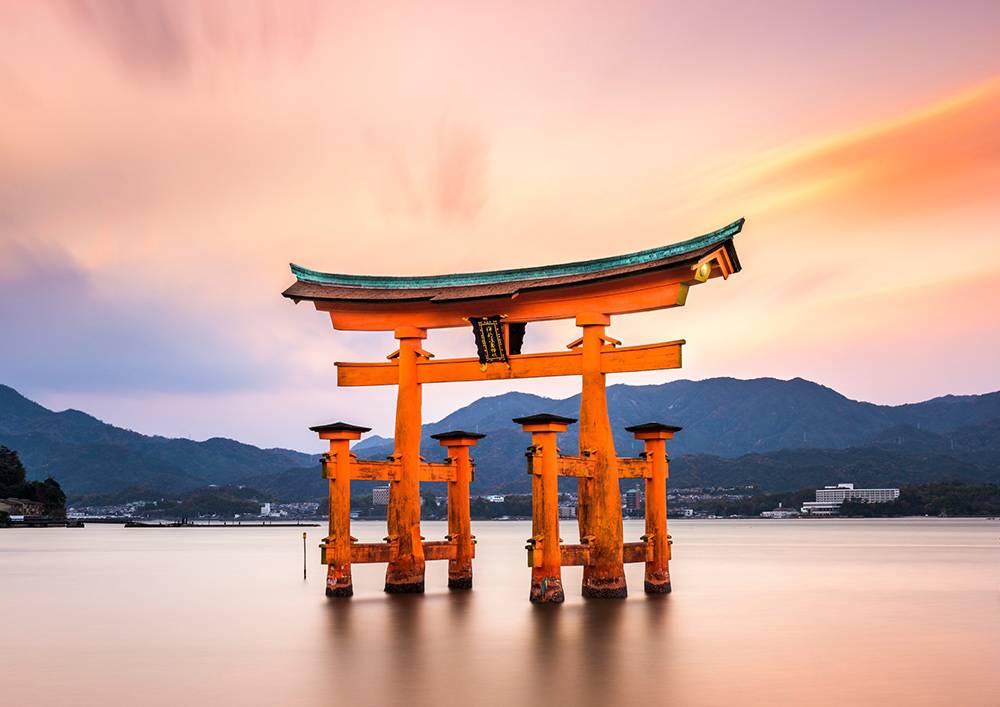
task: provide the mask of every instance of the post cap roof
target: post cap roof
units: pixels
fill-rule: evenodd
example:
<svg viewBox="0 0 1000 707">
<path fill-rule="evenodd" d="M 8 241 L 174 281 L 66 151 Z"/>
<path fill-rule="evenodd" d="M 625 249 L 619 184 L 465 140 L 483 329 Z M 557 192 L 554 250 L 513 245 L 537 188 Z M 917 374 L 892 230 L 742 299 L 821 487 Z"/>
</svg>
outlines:
<svg viewBox="0 0 1000 707">
<path fill-rule="evenodd" d="M 308 428 L 312 431 L 318 433 L 327 432 L 346 431 L 363 433 L 371 430 L 371 428 L 360 426 L 338 421 L 330 424 L 315 426 Z"/>
<path fill-rule="evenodd" d="M 511 419 L 514 423 L 522 425 L 535 424 L 557 423 L 564 424 L 572 424 L 578 421 L 574 418 L 565 417 L 549 413 L 538 414 Z"/>
<path fill-rule="evenodd" d="M 648 422 L 626 427 L 626 431 L 635 433 L 636 432 L 680 432 L 683 428 L 679 426 L 668 425 L 657 422 Z"/>
<path fill-rule="evenodd" d="M 488 435 L 481 433 L 468 432 L 463 430 L 454 430 L 430 435 L 432 439 L 441 440 L 465 438 L 478 439 L 484 438 Z"/>
</svg>

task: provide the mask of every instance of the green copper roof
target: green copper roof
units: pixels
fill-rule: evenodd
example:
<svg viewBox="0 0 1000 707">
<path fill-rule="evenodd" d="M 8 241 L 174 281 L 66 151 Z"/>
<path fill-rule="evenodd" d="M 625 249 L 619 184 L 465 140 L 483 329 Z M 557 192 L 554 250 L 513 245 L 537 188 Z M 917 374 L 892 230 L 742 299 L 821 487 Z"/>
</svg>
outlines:
<svg viewBox="0 0 1000 707">
<path fill-rule="evenodd" d="M 514 269 L 444 275 L 416 276 L 375 276 L 317 272 L 292 263 L 291 270 L 298 281 L 343 287 L 381 289 L 422 289 L 442 287 L 470 286 L 541 279 L 588 274 L 625 266 L 640 265 L 673 257 L 725 242 L 740 232 L 744 222 L 742 218 L 722 228 L 701 236 L 677 243 L 623 255 L 554 265 Z"/>
</svg>

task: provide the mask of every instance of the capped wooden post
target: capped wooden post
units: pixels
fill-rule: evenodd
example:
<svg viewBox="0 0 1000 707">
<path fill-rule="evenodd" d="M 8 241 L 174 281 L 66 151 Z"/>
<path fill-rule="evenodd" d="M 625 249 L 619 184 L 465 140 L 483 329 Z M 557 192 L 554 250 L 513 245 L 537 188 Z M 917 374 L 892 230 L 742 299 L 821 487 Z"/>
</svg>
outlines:
<svg viewBox="0 0 1000 707">
<path fill-rule="evenodd" d="M 529 598 L 532 603 L 559 603 L 565 600 L 561 577 L 561 554 L 558 509 L 558 463 L 557 434 L 565 431 L 577 420 L 547 413 L 512 419 L 516 423 L 521 425 L 524 431 L 532 434 L 532 446 L 528 448 L 529 471 L 532 475 L 532 537 L 528 542 L 528 557 L 532 572 L 531 585 Z"/>
<path fill-rule="evenodd" d="M 470 496 L 470 486 L 472 479 L 472 462 L 470 456 L 470 448 L 487 435 L 458 430 L 431 435 L 445 448 L 450 459 L 455 468 L 454 478 L 448 482 L 448 540 L 455 548 L 454 557 L 449 559 L 448 576 L 448 589 L 461 590 L 472 589 L 473 582 L 472 561 L 474 554 L 474 537 L 471 531 Z"/>
<path fill-rule="evenodd" d="M 323 456 L 323 473 L 329 482 L 329 532 L 323 543 L 324 560 L 328 564 L 326 593 L 327 597 L 349 597 L 353 595 L 353 585 L 351 571 L 350 497 L 351 462 L 350 441 L 360 439 L 361 435 L 371 429 L 340 422 L 308 428 L 318 433 L 320 438 L 329 440 L 329 452 Z"/>
<path fill-rule="evenodd" d="M 426 355 L 421 348 L 421 341 L 426 338 L 426 330 L 414 327 L 402 327 L 394 330 L 400 346 L 397 357 L 398 373 L 398 388 L 394 445 L 394 457 L 400 461 L 400 477 L 391 481 L 387 511 L 388 543 L 398 545 L 398 551 L 393 560 L 388 563 L 384 590 L 390 593 L 423 593 L 425 562 L 420 532 L 420 504 L 419 483 L 420 479 L 421 403 L 421 386 L 417 379 L 417 359 Z"/>
<path fill-rule="evenodd" d="M 626 427 L 637 439 L 645 442 L 645 457 L 649 466 L 645 482 L 645 534 L 643 539 L 647 544 L 644 587 L 646 594 L 667 593 L 671 591 L 669 564 L 671 553 L 667 525 L 666 483 L 668 476 L 668 460 L 666 452 L 666 441 L 683 428 L 654 422 Z"/>
<path fill-rule="evenodd" d="M 582 595 L 591 598 L 623 598 L 628 595 L 623 562 L 623 529 L 617 457 L 607 407 L 605 371 L 602 366 L 602 352 L 613 349 L 618 342 L 605 336 L 605 328 L 610 322 L 610 317 L 604 314 L 587 313 L 576 316 L 576 324 L 583 329 L 583 337 L 569 346 L 581 345 L 582 351 L 582 391 L 580 409 L 579 447 L 581 455 L 587 453 L 595 460 L 592 478 L 581 478 L 579 482 L 578 521 L 582 543 L 588 543 L 590 548 L 590 563 L 584 566 Z"/>
</svg>

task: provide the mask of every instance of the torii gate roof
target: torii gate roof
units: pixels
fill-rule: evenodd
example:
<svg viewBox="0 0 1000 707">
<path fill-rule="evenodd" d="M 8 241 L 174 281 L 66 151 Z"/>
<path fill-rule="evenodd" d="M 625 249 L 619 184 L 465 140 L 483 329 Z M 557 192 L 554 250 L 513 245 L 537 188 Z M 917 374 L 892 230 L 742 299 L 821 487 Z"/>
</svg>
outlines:
<svg viewBox="0 0 1000 707">
<path fill-rule="evenodd" d="M 681 267 L 696 263 L 706 255 L 723 247 L 735 273 L 741 269 L 732 240 L 741 230 L 744 222 L 742 218 L 718 230 L 684 241 L 623 255 L 545 266 L 471 273 L 419 276 L 375 276 L 317 272 L 292 263 L 291 269 L 297 280 L 282 295 L 295 301 L 308 300 L 318 304 L 322 302 L 391 303 L 422 301 L 440 303 L 514 296 L 526 290 L 583 285 L 593 282 L 650 273 L 657 270 Z"/>
</svg>

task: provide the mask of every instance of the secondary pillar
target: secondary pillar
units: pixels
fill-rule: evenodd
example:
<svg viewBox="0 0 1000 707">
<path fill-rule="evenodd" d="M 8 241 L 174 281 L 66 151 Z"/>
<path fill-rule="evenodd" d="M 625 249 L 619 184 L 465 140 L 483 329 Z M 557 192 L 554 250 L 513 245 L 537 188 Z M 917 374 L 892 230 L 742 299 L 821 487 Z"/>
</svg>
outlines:
<svg viewBox="0 0 1000 707">
<path fill-rule="evenodd" d="M 471 532 L 470 497 L 470 486 L 472 478 L 472 462 L 470 456 L 470 448 L 486 435 L 458 430 L 432 435 L 444 447 L 454 466 L 454 479 L 448 482 L 448 539 L 455 548 L 455 556 L 449 560 L 448 575 L 448 589 L 461 590 L 472 589 L 473 580 L 472 565 L 474 550 L 474 537 Z"/>
<path fill-rule="evenodd" d="M 384 591 L 392 593 L 423 593 L 425 564 L 420 532 L 420 498 L 419 493 L 421 424 L 421 386 L 417 380 L 417 360 L 423 353 L 420 346 L 422 340 L 426 338 L 426 329 L 403 327 L 394 331 L 399 342 L 398 363 L 398 392 L 395 427 L 394 456 L 400 463 L 400 477 L 391 481 L 387 514 L 388 542 L 396 546 L 395 557 L 388 563 Z"/>
<path fill-rule="evenodd" d="M 669 472 L 666 444 L 681 427 L 652 422 L 629 427 L 625 429 L 633 433 L 636 439 L 645 442 L 645 457 L 650 468 L 645 481 L 645 542 L 652 546 L 652 552 L 646 555 L 644 588 L 647 594 L 666 593 L 671 591 L 669 564 L 671 553 L 667 525 L 667 495 L 666 484 Z"/>
<path fill-rule="evenodd" d="M 601 367 L 601 354 L 606 346 L 605 328 L 611 321 L 605 314 L 582 314 L 576 317 L 576 325 L 582 328 L 582 389 L 580 413 L 579 444 L 580 453 L 587 451 L 596 459 L 592 479 L 580 479 L 578 512 L 582 543 L 590 545 L 590 563 L 584 566 L 582 595 L 591 598 L 623 598 L 627 596 L 623 559 L 623 530 L 617 458 L 607 407 L 605 375 Z"/>
<path fill-rule="evenodd" d="M 323 471 L 329 485 L 329 522 L 328 535 L 324 543 L 324 560 L 327 564 L 326 597 L 349 597 L 353 595 L 353 585 L 351 571 L 350 494 L 351 464 L 350 441 L 359 439 L 369 428 L 338 422 L 326 425 L 311 427 L 310 430 L 318 433 L 321 439 L 329 440 L 329 451 L 323 458 Z"/>
<path fill-rule="evenodd" d="M 528 545 L 532 572 L 529 598 L 532 603 L 561 603 L 565 599 L 561 577 L 561 555 L 558 508 L 558 463 L 557 434 L 565 431 L 576 420 L 549 414 L 540 414 L 512 420 L 521 425 L 524 431 L 532 434 L 532 446 L 528 452 L 532 482 L 532 536 Z"/>
</svg>

